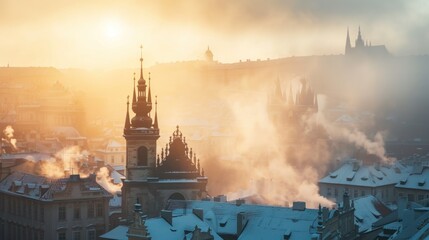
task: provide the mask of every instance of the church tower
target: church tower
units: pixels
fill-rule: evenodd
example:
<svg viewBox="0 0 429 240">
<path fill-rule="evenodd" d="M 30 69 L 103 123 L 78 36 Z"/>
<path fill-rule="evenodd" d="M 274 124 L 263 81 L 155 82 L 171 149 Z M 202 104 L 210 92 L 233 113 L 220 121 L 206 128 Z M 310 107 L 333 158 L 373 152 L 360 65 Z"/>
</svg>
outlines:
<svg viewBox="0 0 429 240">
<path fill-rule="evenodd" d="M 126 140 L 126 178 L 123 183 L 122 194 L 122 202 L 123 210 L 127 210 L 127 214 L 132 214 L 131 210 L 138 197 L 142 198 L 145 192 L 138 188 L 142 181 L 146 181 L 154 175 L 156 164 L 156 144 L 159 137 L 159 132 L 157 120 L 157 114 L 155 111 L 155 122 L 151 119 L 152 99 L 150 85 L 150 74 L 148 86 L 143 74 L 143 58 L 141 53 L 140 64 L 140 77 L 135 87 L 135 76 L 134 83 L 131 107 L 135 115 L 130 122 L 129 109 L 129 100 L 127 103 L 127 110 L 124 127 L 124 137 Z"/>
<path fill-rule="evenodd" d="M 154 121 L 151 117 L 152 101 L 150 82 L 150 75 L 149 73 L 148 85 L 143 75 L 142 56 L 140 59 L 140 76 L 136 87 L 134 82 L 132 105 L 131 109 L 136 115 L 130 120 L 129 111 L 129 102 L 127 102 L 127 109 L 124 127 L 124 137 L 126 140 L 126 179 L 123 180 L 122 195 L 122 211 L 123 217 L 130 221 L 134 218 L 134 204 L 136 201 L 140 202 L 142 213 L 149 216 L 156 216 L 165 206 L 170 200 L 194 200 L 206 197 L 206 187 L 208 180 L 204 175 L 204 171 L 200 165 L 199 159 L 197 160 L 196 155 L 188 145 L 185 138 L 182 134 L 178 126 L 170 138 L 170 141 L 161 150 L 161 154 L 157 156 L 156 152 L 157 140 L 159 136 L 157 109 L 157 100 L 155 100 L 155 110 Z"/>
</svg>

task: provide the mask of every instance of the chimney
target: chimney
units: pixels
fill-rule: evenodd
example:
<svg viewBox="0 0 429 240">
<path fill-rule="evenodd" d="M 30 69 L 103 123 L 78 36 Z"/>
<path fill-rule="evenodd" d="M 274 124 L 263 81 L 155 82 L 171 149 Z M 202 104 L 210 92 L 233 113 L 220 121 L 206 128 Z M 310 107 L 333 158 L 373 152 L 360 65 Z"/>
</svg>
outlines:
<svg viewBox="0 0 429 240">
<path fill-rule="evenodd" d="M 293 206 L 292 208 L 293 210 L 304 211 L 306 210 L 306 203 L 304 202 L 293 202 Z"/>
<path fill-rule="evenodd" d="M 204 221 L 204 214 L 203 210 L 204 209 L 196 208 L 192 210 L 193 214 L 197 216 L 200 220 Z"/>
<path fill-rule="evenodd" d="M 236 206 L 239 206 L 245 203 L 245 200 L 243 199 L 237 199 L 236 202 Z"/>
<path fill-rule="evenodd" d="M 349 196 L 347 191 L 345 191 L 343 195 L 343 209 L 346 210 L 350 209 L 350 201 Z"/>
<path fill-rule="evenodd" d="M 241 212 L 237 214 L 237 235 L 239 236 L 241 234 L 245 227 L 248 221 L 246 217 L 244 212 Z"/>
<path fill-rule="evenodd" d="M 73 182 L 76 182 L 80 180 L 80 175 L 78 174 L 72 174 L 71 176 L 70 174 L 69 180 Z"/>
<path fill-rule="evenodd" d="M 165 210 L 161 210 L 161 217 L 172 226 L 173 226 L 172 221 L 172 211 Z"/>
</svg>

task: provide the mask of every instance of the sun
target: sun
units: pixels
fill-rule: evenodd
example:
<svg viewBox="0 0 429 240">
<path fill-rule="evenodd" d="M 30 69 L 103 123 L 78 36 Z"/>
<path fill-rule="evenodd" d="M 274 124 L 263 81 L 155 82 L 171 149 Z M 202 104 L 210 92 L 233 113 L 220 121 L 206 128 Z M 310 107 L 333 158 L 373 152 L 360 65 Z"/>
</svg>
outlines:
<svg viewBox="0 0 429 240">
<path fill-rule="evenodd" d="M 103 33 L 106 39 L 107 38 L 109 40 L 116 40 L 121 37 L 121 36 L 123 33 L 123 27 L 122 23 L 118 20 L 114 19 L 108 19 L 110 20 L 106 20 L 103 24 Z"/>
</svg>

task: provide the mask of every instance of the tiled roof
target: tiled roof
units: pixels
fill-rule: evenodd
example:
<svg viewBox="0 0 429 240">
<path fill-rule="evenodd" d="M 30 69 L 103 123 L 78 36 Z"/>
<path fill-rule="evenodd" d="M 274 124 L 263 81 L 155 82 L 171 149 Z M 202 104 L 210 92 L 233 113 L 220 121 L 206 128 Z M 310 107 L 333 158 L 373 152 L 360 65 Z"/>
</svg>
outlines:
<svg viewBox="0 0 429 240">
<path fill-rule="evenodd" d="M 101 192 L 102 196 L 108 197 L 112 196 L 105 190 L 95 181 L 95 177 L 82 178 L 78 177 L 73 179 L 73 177 L 68 178 L 56 179 L 49 179 L 45 177 L 25 173 L 21 172 L 13 172 L 0 182 L 0 191 L 6 193 L 22 195 L 30 198 L 42 200 L 47 201 L 55 200 L 54 194 L 62 192 L 66 189 L 68 182 L 79 181 L 83 188 L 80 188 L 84 191 L 88 191 Z"/>
</svg>

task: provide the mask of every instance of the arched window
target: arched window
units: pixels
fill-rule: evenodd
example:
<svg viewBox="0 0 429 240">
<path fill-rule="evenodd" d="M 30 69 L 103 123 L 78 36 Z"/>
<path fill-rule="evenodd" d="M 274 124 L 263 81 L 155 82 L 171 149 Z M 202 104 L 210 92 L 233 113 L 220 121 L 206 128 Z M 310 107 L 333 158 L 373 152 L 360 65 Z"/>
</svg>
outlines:
<svg viewBox="0 0 429 240">
<path fill-rule="evenodd" d="M 148 164 L 148 149 L 146 147 L 142 146 L 138 148 L 137 163 L 138 166 L 147 166 Z"/>
<path fill-rule="evenodd" d="M 177 192 L 173 194 L 167 199 L 170 200 L 185 200 L 185 197 L 180 193 Z"/>
</svg>

